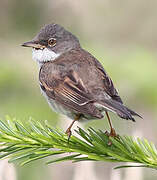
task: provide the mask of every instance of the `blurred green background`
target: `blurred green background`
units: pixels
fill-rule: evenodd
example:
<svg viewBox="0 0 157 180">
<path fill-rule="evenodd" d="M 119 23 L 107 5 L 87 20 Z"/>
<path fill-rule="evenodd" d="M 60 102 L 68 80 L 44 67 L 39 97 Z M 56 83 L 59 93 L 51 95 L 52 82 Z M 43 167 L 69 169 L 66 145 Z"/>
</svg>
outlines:
<svg viewBox="0 0 157 180">
<path fill-rule="evenodd" d="M 156 52 L 157 46 L 157 25 L 156 21 L 157 13 L 157 1 L 151 0 L 128 1 L 124 0 L 119 1 L 113 0 L 84 1 L 62 0 L 47 0 L 43 1 L 39 0 L 11 0 L 2 0 L 0 3 L 0 93 L 0 118 L 4 120 L 6 115 L 19 119 L 23 121 L 27 121 L 31 118 L 43 122 L 47 120 L 54 126 L 58 125 L 62 127 L 63 118 L 59 117 L 56 113 L 52 112 L 44 98 L 41 94 L 38 83 L 38 67 L 36 63 L 32 61 L 31 51 L 20 46 L 24 42 L 32 39 L 43 25 L 53 22 L 60 24 L 73 33 L 78 37 L 82 46 L 96 57 L 102 63 L 118 89 L 123 101 L 131 108 L 143 116 L 142 120 L 137 118 L 136 124 L 134 123 L 122 120 L 116 116 L 111 114 L 114 125 L 119 133 L 144 137 L 157 144 L 157 84 L 156 80 L 157 76 L 157 56 Z M 65 172 L 64 179 L 73 179 L 75 165 L 74 167 L 69 163 L 46 166 L 43 161 L 38 161 L 23 167 L 16 166 L 17 180 L 61 179 L 58 172 L 62 171 Z M 96 163 L 95 168 L 98 179 L 113 179 L 110 172 L 106 176 L 102 173 L 108 164 Z M 90 126 L 103 129 L 105 131 L 108 126 L 106 120 L 99 120 L 90 122 L 85 124 L 86 128 Z M 151 170 L 146 170 L 141 173 L 141 180 L 157 180 L 157 173 Z M 121 170 L 119 173 L 125 174 L 125 170 Z M 110 164 L 110 171 L 114 165 Z M 72 170 L 67 170 L 68 166 Z M 121 178 L 126 180 L 123 175 Z"/>
</svg>

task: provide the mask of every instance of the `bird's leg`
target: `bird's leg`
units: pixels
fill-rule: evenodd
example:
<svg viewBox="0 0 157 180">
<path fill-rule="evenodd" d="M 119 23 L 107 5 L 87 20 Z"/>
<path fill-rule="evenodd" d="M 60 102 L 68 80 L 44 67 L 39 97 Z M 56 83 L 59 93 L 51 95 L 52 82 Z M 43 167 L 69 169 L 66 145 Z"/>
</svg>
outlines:
<svg viewBox="0 0 157 180">
<path fill-rule="evenodd" d="M 76 121 L 78 121 L 80 117 L 80 113 L 78 116 L 77 114 L 75 118 L 67 129 L 65 133 L 68 135 L 68 141 L 69 141 L 72 134 L 71 129 L 73 125 L 75 122 Z"/>
<path fill-rule="evenodd" d="M 106 133 L 107 135 L 113 137 L 117 137 L 117 135 L 114 128 L 113 129 L 112 125 L 108 112 L 106 110 L 106 114 L 110 127 L 110 133 Z"/>
<path fill-rule="evenodd" d="M 71 129 L 76 120 L 74 119 L 68 128 L 67 127 L 66 133 L 68 136 L 68 142 L 72 134 Z"/>
</svg>

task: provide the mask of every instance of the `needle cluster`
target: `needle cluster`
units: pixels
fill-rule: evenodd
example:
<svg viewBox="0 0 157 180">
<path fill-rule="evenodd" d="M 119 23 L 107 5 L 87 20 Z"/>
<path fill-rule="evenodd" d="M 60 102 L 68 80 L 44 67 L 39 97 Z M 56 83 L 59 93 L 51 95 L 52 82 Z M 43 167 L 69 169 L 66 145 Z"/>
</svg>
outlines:
<svg viewBox="0 0 157 180">
<path fill-rule="evenodd" d="M 128 136 L 119 136 L 118 138 L 114 138 L 108 137 L 105 133 L 100 130 L 94 130 L 93 128 L 89 128 L 86 133 L 83 129 L 78 127 L 77 133 L 78 135 L 77 137 L 72 135 L 69 141 L 67 135 L 61 130 L 52 127 L 46 123 L 43 125 L 36 121 L 31 121 L 26 125 L 16 120 L 12 120 L 4 121 L 0 120 L 0 159 L 9 158 L 9 162 L 18 162 L 21 166 L 30 162 L 51 156 L 52 159 L 47 162 L 47 164 L 58 162 L 67 161 L 77 162 L 90 160 L 91 161 L 123 162 L 131 162 L 131 166 L 126 165 L 117 167 L 115 168 L 133 167 L 132 163 L 136 163 L 139 163 L 138 167 L 147 167 L 157 169 L 157 150 L 154 144 L 149 142 L 145 139 L 136 138 Z M 113 142 L 109 145 L 109 141 Z M 134 164 L 136 168 L 138 164 Z"/>
</svg>

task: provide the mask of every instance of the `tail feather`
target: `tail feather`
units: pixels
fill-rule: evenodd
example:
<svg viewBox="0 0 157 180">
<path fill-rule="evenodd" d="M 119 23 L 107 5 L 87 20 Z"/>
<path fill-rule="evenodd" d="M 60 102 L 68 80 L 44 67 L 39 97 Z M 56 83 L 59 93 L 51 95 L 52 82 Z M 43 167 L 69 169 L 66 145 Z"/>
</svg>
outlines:
<svg viewBox="0 0 157 180">
<path fill-rule="evenodd" d="M 98 103 L 95 104 L 97 105 L 102 108 L 102 107 L 106 110 L 108 110 L 114 112 L 119 116 L 124 119 L 129 120 L 129 119 L 133 121 L 135 121 L 134 117 L 132 116 L 137 116 L 141 118 L 143 118 L 135 112 L 131 110 L 122 104 L 116 101 L 111 99 L 107 100 L 105 99 L 102 103 L 102 101 Z"/>
<path fill-rule="evenodd" d="M 135 112 L 126 107 L 126 109 L 130 112 L 132 116 L 137 116 L 143 119 L 142 116 L 141 116 Z"/>
</svg>

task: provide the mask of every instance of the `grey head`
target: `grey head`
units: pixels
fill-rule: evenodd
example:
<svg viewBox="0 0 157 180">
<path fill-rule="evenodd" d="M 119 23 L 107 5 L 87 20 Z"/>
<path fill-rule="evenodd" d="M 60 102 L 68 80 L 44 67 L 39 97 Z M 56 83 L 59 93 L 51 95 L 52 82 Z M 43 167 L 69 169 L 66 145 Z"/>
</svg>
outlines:
<svg viewBox="0 0 157 180">
<path fill-rule="evenodd" d="M 32 47 L 32 55 L 34 60 L 41 64 L 47 61 L 50 61 L 55 59 L 62 54 L 72 49 L 74 49 L 80 47 L 79 41 L 78 40 L 73 34 L 66 30 L 61 26 L 57 24 L 47 24 L 49 25 L 45 25 L 40 31 L 31 41 L 23 43 L 22 46 L 27 47 Z"/>
</svg>

